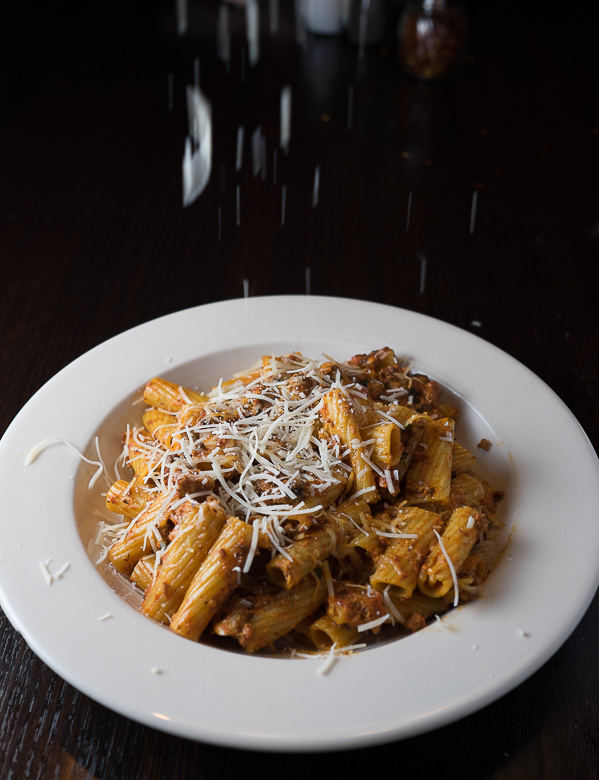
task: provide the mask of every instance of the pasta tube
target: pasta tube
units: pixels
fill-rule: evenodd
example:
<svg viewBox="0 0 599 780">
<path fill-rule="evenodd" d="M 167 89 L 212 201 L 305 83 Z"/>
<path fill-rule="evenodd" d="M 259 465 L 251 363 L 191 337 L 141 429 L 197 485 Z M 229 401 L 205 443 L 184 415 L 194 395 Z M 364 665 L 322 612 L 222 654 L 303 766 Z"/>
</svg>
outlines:
<svg viewBox="0 0 599 780">
<path fill-rule="evenodd" d="M 454 441 L 454 445 L 452 455 L 452 474 L 457 475 L 472 470 L 475 466 L 476 462 L 476 458 L 471 451 L 467 449 L 458 441 Z"/>
<path fill-rule="evenodd" d="M 337 436 L 342 447 L 349 449 L 349 458 L 355 477 L 354 487 L 356 492 L 360 493 L 367 502 L 374 502 L 379 498 L 372 468 L 362 456 L 362 442 L 359 425 L 351 404 L 347 397 L 337 387 L 324 394 L 321 414 L 325 422 L 329 423 L 333 436 Z"/>
<path fill-rule="evenodd" d="M 487 522 L 484 516 L 471 507 L 460 507 L 453 512 L 439 541 L 434 542 L 422 566 L 418 579 L 418 588 L 423 594 L 436 598 L 440 598 L 449 592 L 457 579 L 457 574 L 468 557 L 480 534 L 486 530 Z"/>
<path fill-rule="evenodd" d="M 116 569 L 123 574 L 130 575 L 138 561 L 144 554 L 162 545 L 166 538 L 166 528 L 171 506 L 176 497 L 174 493 L 165 496 L 161 495 L 154 499 L 144 511 L 137 515 L 124 537 L 115 543 L 108 551 L 108 557 Z"/>
<path fill-rule="evenodd" d="M 485 488 L 477 477 L 468 473 L 462 473 L 454 477 L 451 483 L 450 494 L 450 502 L 454 507 L 465 506 L 476 506 L 480 505 L 484 498 L 485 492 Z"/>
<path fill-rule="evenodd" d="M 169 449 L 173 446 L 173 434 L 177 428 L 177 423 L 175 418 L 167 412 L 153 408 L 145 412 L 142 419 L 146 430 L 166 448 Z"/>
<path fill-rule="evenodd" d="M 398 464 L 404 451 L 404 447 L 401 438 L 401 431 L 398 425 L 390 421 L 388 422 L 382 422 L 368 429 L 368 434 L 369 438 L 374 440 L 373 448 L 371 456 L 372 461 L 381 469 L 392 469 Z"/>
<path fill-rule="evenodd" d="M 174 615 L 170 625 L 171 630 L 189 639 L 198 640 L 214 616 L 237 587 L 238 577 L 250 549 L 253 531 L 251 526 L 236 518 L 229 517 L 217 540 L 195 574 L 179 608 Z"/>
<path fill-rule="evenodd" d="M 133 470 L 138 477 L 143 480 L 147 479 L 158 463 L 164 456 L 166 452 L 165 448 L 144 428 L 138 428 L 133 431 L 129 438 L 126 446 L 127 450 L 127 463 Z"/>
<path fill-rule="evenodd" d="M 308 636 L 317 650 L 322 651 L 328 650 L 334 645 L 337 647 L 345 647 L 351 644 L 360 636 L 360 632 L 354 627 L 338 625 L 329 615 L 325 614 L 310 624 L 307 631 Z"/>
<path fill-rule="evenodd" d="M 335 549 L 337 545 L 337 534 L 332 524 L 328 522 L 322 526 L 304 533 L 285 550 L 285 554 L 279 552 L 265 567 L 270 580 L 276 585 L 288 589 L 297 584 L 316 568 L 319 563 L 327 558 Z"/>
<path fill-rule="evenodd" d="M 443 528 L 440 515 L 418 507 L 407 507 L 397 512 L 396 531 L 398 536 L 390 539 L 386 549 L 375 562 L 375 570 L 371 578 L 371 584 L 379 589 L 387 585 L 394 585 L 403 597 L 410 597 L 417 586 L 421 566 L 435 537 L 434 530 Z"/>
<path fill-rule="evenodd" d="M 113 483 L 106 494 L 106 506 L 110 511 L 127 516 L 132 518 L 139 514 L 154 497 L 154 491 L 142 481 L 136 477 L 128 482 L 125 480 L 119 480 Z"/>
<path fill-rule="evenodd" d="M 145 594 L 141 607 L 147 615 L 163 623 L 179 608 L 195 574 L 219 535 L 226 519 L 226 512 L 216 499 L 209 499 L 200 505 L 187 502 L 176 510 L 180 517 L 174 536 L 156 569 L 152 582 Z"/>
<path fill-rule="evenodd" d="M 449 418 L 442 418 L 438 420 L 429 420 L 423 432 L 419 442 L 420 452 L 412 461 L 406 473 L 405 480 L 405 497 L 408 503 L 418 504 L 427 503 L 448 503 L 451 483 L 451 471 L 454 429 L 454 421 Z"/>
<path fill-rule="evenodd" d="M 152 553 L 141 557 L 135 566 L 130 576 L 131 581 L 135 583 L 144 592 L 151 584 L 153 580 L 156 563 L 156 555 Z"/>
<path fill-rule="evenodd" d="M 395 474 L 396 471 L 398 481 L 402 481 L 414 457 L 426 426 L 428 418 L 424 415 L 416 412 L 412 407 L 400 406 L 392 404 L 387 409 L 386 414 L 396 420 L 401 427 L 401 434 L 402 448 L 401 456 L 393 470 Z"/>
<path fill-rule="evenodd" d="M 232 636 L 249 652 L 255 652 L 286 635 L 311 614 L 324 602 L 327 592 L 326 580 L 322 572 L 318 569 L 291 589 L 272 592 L 251 598 L 252 606 L 247 606 L 245 598 L 237 599 L 236 604 L 228 615 L 216 622 L 213 628 L 215 633 L 222 636 Z"/>
<path fill-rule="evenodd" d="M 423 628 L 431 617 L 443 614 L 449 610 L 450 604 L 443 599 L 435 598 L 422 594 L 416 589 L 410 597 L 403 595 L 402 590 L 390 586 L 385 592 L 385 597 L 390 600 L 394 610 L 394 616 L 410 631 L 415 631 Z"/>
<path fill-rule="evenodd" d="M 158 377 L 155 377 L 148 382 L 145 387 L 143 396 L 145 403 L 149 406 L 165 410 L 169 412 L 177 412 L 187 405 L 204 403 L 208 400 L 207 396 Z"/>
</svg>

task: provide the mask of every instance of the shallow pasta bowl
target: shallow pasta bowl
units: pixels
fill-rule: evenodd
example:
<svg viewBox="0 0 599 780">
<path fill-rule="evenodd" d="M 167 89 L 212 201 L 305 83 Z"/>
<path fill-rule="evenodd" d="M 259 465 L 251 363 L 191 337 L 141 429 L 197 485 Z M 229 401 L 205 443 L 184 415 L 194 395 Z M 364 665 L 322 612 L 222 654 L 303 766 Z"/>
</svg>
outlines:
<svg viewBox="0 0 599 780">
<path fill-rule="evenodd" d="M 536 671 L 570 635 L 587 608 L 599 583 L 599 529 L 583 509 L 599 500 L 599 470 L 596 455 L 578 421 L 550 389 L 524 366 L 474 335 L 428 317 L 392 307 L 351 300 L 303 295 L 232 300 L 185 310 L 134 328 L 84 354 L 49 381 L 23 408 L 0 442 L 0 472 L 5 500 L 0 598 L 5 613 L 30 646 L 55 672 L 95 700 L 139 722 L 181 736 L 223 745 L 266 750 L 315 750 L 357 747 L 412 736 L 452 722 L 494 701 Z M 462 412 L 456 436 L 473 450 L 482 437 L 495 443 L 490 451 L 479 456 L 482 471 L 507 493 L 501 510 L 509 545 L 485 585 L 483 596 L 454 610 L 416 634 L 338 658 L 322 675 L 323 657 L 297 659 L 250 656 L 183 639 L 138 613 L 136 597 L 107 569 L 95 566 L 93 547 L 101 494 L 87 487 L 95 469 L 64 442 L 91 456 L 97 436 L 105 463 L 111 464 L 120 450 L 120 436 L 146 381 L 155 375 L 204 389 L 254 363 L 261 355 L 298 350 L 312 358 L 329 355 L 339 360 L 386 345 L 443 385 Z M 561 599 L 554 587 L 555 570 L 569 571 L 568 599 Z M 58 440 L 27 466 L 27 456 L 39 441 Z M 564 533 L 563 517 L 577 517 L 577 534 Z"/>
</svg>

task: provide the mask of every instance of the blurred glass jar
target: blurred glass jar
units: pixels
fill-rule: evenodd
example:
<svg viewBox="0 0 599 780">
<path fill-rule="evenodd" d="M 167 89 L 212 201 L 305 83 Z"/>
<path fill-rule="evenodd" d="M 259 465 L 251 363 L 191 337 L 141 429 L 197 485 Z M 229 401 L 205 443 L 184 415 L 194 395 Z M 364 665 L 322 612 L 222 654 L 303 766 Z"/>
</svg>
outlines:
<svg viewBox="0 0 599 780">
<path fill-rule="evenodd" d="M 322 35 L 336 35 L 342 32 L 346 24 L 347 10 L 347 0 L 300 0 L 300 6 L 302 18 L 306 27 L 310 32 Z"/>
<path fill-rule="evenodd" d="M 405 72 L 415 77 L 425 80 L 440 80 L 456 75 L 466 55 L 468 27 L 468 19 L 462 3 L 454 0 L 409 0 L 400 18 L 398 29 L 398 53 L 401 64 Z"/>
</svg>

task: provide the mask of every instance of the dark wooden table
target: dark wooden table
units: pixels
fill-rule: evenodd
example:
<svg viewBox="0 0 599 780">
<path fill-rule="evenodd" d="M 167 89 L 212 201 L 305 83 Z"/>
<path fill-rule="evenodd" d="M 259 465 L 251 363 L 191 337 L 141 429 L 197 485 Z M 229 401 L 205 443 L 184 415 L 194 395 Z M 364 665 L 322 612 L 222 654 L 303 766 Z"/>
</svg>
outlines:
<svg viewBox="0 0 599 780">
<path fill-rule="evenodd" d="M 24 4 L 3 20 L 0 87 L 1 433 L 32 394 L 57 371 L 90 348 L 131 326 L 186 307 L 235 297 L 308 292 L 377 301 L 425 313 L 476 333 L 521 361 L 552 387 L 579 419 L 595 446 L 599 443 L 599 325 L 597 295 L 599 252 L 599 70 L 593 22 L 576 3 L 552 12 L 540 3 L 471 4 L 469 55 L 457 79 L 435 84 L 414 81 L 401 73 L 392 34 L 364 50 L 342 37 L 298 36 L 291 2 L 280 1 L 278 25 L 272 26 L 269 2 L 261 2 L 260 60 L 252 67 L 246 42 L 244 12 L 230 8 L 230 57 L 218 56 L 218 2 L 189 0 L 186 33 L 178 33 L 175 0 L 93 4 L 57 1 Z M 599 601 L 595 599 L 576 631 L 538 672 L 503 698 L 459 722 L 432 733 L 386 746 L 336 754 L 281 756 L 230 750 L 180 739 L 138 725 L 92 701 L 56 676 L 31 651 L 2 614 L 0 618 L 0 775 L 4 778 L 222 778 L 283 773 L 286 778 L 335 775 L 357 777 L 389 770 L 408 776 L 456 771 L 466 778 L 595 778 L 599 776 Z M 212 104 L 214 127 L 213 171 L 208 188 L 190 207 L 182 208 L 181 166 L 187 131 L 186 86 L 197 82 Z M 292 129 L 288 155 L 279 147 L 280 90 L 292 87 Z M 255 171 L 251 140 L 258 129 L 265 149 L 264 164 Z M 239 127 L 245 139 L 241 169 L 236 169 Z M 3 529 L 18 527 L 19 519 L 2 517 Z"/>
</svg>

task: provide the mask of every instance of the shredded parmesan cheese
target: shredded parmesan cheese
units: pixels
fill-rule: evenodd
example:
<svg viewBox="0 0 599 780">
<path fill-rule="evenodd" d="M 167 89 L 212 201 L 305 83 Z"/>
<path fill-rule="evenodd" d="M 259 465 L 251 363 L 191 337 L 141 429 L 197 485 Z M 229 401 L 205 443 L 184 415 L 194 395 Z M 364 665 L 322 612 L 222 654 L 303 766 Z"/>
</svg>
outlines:
<svg viewBox="0 0 599 780">
<path fill-rule="evenodd" d="M 333 643 L 327 655 L 323 664 L 317 668 L 317 673 L 321 675 L 326 675 L 332 668 L 337 659 L 336 650 L 336 643 Z"/>
<path fill-rule="evenodd" d="M 454 601 L 453 603 L 454 607 L 458 605 L 459 601 L 459 585 L 456 570 L 443 544 L 441 536 L 436 529 L 433 529 L 434 533 L 436 536 L 441 550 L 448 564 L 452 578 L 454 587 Z"/>
<path fill-rule="evenodd" d="M 83 455 L 75 446 L 65 439 L 60 437 L 51 437 L 39 442 L 39 443 L 30 449 L 26 457 L 25 465 L 29 465 L 33 463 L 44 450 L 55 444 L 62 444 L 67 446 L 78 455 L 81 460 L 91 465 L 97 466 L 97 470 L 89 481 L 89 488 L 93 488 L 97 480 L 105 471 L 105 466 L 101 459 L 97 461 L 92 460 Z"/>
<path fill-rule="evenodd" d="M 39 563 L 40 569 L 48 586 L 51 586 L 56 580 L 60 579 L 63 575 L 70 567 L 70 563 L 64 563 L 59 569 L 54 572 L 51 571 L 50 567 L 51 559 L 48 559 Z"/>
<path fill-rule="evenodd" d="M 388 613 L 376 619 L 360 625 L 358 627 L 358 631 L 362 632 L 371 630 L 378 627 L 386 622 L 391 617 Z"/>
</svg>

